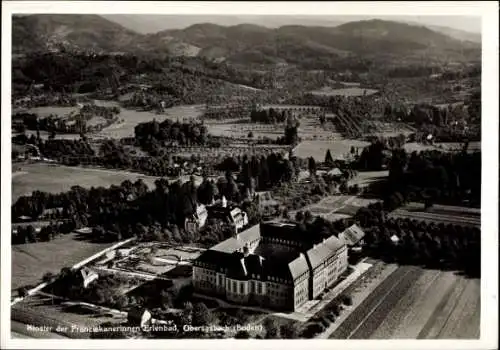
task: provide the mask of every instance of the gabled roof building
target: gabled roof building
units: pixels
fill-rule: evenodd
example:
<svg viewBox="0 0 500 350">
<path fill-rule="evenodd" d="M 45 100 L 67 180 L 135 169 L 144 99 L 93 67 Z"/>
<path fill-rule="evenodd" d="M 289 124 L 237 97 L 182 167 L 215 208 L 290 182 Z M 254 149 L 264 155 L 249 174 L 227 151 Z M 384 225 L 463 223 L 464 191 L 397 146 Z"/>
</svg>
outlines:
<svg viewBox="0 0 500 350">
<path fill-rule="evenodd" d="M 254 226 L 216 245 L 199 256 L 193 265 L 193 283 L 195 290 L 201 293 L 216 296 L 235 303 L 254 305 L 285 310 L 295 310 L 307 301 L 315 298 L 338 279 L 347 267 L 347 248 L 345 242 L 333 236 L 315 244 L 301 234 L 294 223 L 274 222 L 266 222 Z"/>
</svg>

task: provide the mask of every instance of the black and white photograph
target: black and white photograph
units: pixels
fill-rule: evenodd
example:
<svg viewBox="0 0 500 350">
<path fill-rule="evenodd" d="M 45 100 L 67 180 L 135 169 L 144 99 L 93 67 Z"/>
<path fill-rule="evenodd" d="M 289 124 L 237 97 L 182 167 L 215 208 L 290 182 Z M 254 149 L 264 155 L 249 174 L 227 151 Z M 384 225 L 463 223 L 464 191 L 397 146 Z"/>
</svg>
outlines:
<svg viewBox="0 0 500 350">
<path fill-rule="evenodd" d="M 53 348 L 113 339 L 120 349 L 156 347 L 187 348 L 189 340 L 220 340 L 221 348 L 277 348 L 271 340 L 310 340 L 297 346 L 331 348 L 359 340 L 387 340 L 400 350 L 409 344 L 419 348 L 494 349 L 498 341 L 498 2 L 454 2 L 440 9 L 418 3 L 268 2 L 170 2 L 31 2 L 2 2 L 2 348 Z"/>
</svg>

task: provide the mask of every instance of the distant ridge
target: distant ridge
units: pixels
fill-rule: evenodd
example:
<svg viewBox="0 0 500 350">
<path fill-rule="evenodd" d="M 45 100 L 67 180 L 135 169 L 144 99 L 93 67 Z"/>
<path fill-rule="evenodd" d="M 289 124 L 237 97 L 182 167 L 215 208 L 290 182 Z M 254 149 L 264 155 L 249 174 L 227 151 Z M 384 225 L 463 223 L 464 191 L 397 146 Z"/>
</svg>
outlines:
<svg viewBox="0 0 500 350">
<path fill-rule="evenodd" d="M 273 28 L 248 23 L 226 26 L 210 23 L 198 23 L 183 29 L 166 30 L 151 34 L 140 34 L 98 15 L 45 15 L 13 16 L 13 52 L 18 53 L 58 48 L 62 47 L 67 48 L 88 49 L 106 52 L 128 52 L 141 53 L 156 52 L 177 56 L 199 56 L 243 64 L 254 63 L 286 62 L 297 64 L 313 60 L 319 60 L 323 62 L 335 62 L 336 59 L 349 56 L 353 57 L 395 59 L 402 56 L 415 55 L 424 55 L 429 58 L 443 58 L 455 60 L 466 60 L 471 56 L 480 57 L 480 45 L 472 40 L 457 39 L 458 33 L 447 35 L 440 31 L 433 30 L 425 26 L 376 19 L 344 23 L 335 27 L 290 25 Z"/>
</svg>

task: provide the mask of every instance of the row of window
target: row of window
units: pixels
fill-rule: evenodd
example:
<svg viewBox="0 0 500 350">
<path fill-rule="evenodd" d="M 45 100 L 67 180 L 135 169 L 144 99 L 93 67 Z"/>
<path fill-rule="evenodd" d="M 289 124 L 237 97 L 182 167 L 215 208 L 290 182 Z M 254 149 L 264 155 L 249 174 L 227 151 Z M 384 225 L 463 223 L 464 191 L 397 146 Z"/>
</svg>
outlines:
<svg viewBox="0 0 500 350">
<path fill-rule="evenodd" d="M 283 292 L 271 290 L 267 293 L 270 295 L 276 297 L 284 298 L 288 295 L 287 294 L 286 292 Z"/>
<path fill-rule="evenodd" d="M 277 243 L 289 245 L 294 246 L 298 246 L 298 242 L 291 240 L 287 240 L 279 238 L 271 237 L 264 237 L 263 241 L 266 242 Z"/>
</svg>

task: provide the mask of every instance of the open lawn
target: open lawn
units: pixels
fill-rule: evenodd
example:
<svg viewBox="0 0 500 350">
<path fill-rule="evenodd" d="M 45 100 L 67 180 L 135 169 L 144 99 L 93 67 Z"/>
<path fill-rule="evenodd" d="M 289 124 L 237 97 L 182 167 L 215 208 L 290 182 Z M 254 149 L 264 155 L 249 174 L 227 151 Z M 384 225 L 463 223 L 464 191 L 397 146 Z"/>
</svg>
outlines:
<svg viewBox="0 0 500 350">
<path fill-rule="evenodd" d="M 450 271 L 425 270 L 421 268 L 412 266 L 400 266 L 382 282 L 363 300 L 354 304 L 355 308 L 329 338 L 340 339 L 450 339 L 456 338 L 467 339 L 478 339 L 480 327 L 480 279 L 469 279 Z"/>
<path fill-rule="evenodd" d="M 12 172 L 12 201 L 15 202 L 21 195 L 30 195 L 33 191 L 37 190 L 54 193 L 70 190 L 72 186 L 77 185 L 88 188 L 101 186 L 108 187 L 113 184 L 119 185 L 126 180 L 135 181 L 141 178 L 152 189 L 157 177 L 142 175 L 142 174 L 116 170 L 111 170 L 95 168 L 72 167 L 41 163 L 23 164 L 16 164 Z"/>
<path fill-rule="evenodd" d="M 78 112 L 79 108 L 77 106 L 71 107 L 46 106 L 44 107 L 39 107 L 31 108 L 26 110 L 27 113 L 33 113 L 38 115 L 43 118 L 43 117 L 47 117 L 50 115 L 55 115 L 59 117 L 63 117 L 67 116 L 71 113 L 75 113 Z"/>
<path fill-rule="evenodd" d="M 70 267 L 82 260 L 112 245 L 106 244 L 92 243 L 85 241 L 76 240 L 77 234 L 73 233 L 57 238 L 49 242 L 44 242 L 15 245 L 12 246 L 12 272 L 11 285 L 12 289 L 28 285 L 35 285 L 42 282 L 41 279 L 45 273 L 50 272 L 55 274 L 60 272 L 61 268 L 66 267 Z"/>
<path fill-rule="evenodd" d="M 149 122 L 155 119 L 160 122 L 166 119 L 177 120 L 181 121 L 185 119 L 195 119 L 202 114 L 203 108 L 197 104 L 192 106 L 177 106 L 166 109 L 164 113 L 156 113 L 153 111 L 138 111 L 130 109 L 122 108 L 119 116 L 120 122 L 111 125 L 96 133 L 90 135 L 90 137 L 101 138 L 121 138 L 134 136 L 134 129 L 137 124 L 145 122 Z M 115 101 L 115 105 L 118 106 L 118 105 Z"/>
<path fill-rule="evenodd" d="M 307 158 L 312 156 L 315 160 L 323 162 L 325 158 L 326 152 L 329 149 L 334 159 L 338 158 L 343 159 L 346 155 L 350 153 L 352 146 L 356 147 L 364 147 L 370 144 L 369 142 L 357 140 L 351 140 L 345 139 L 343 140 L 328 141 L 318 140 L 304 141 L 299 144 L 295 149 L 295 155 L 300 158 Z"/>
</svg>

